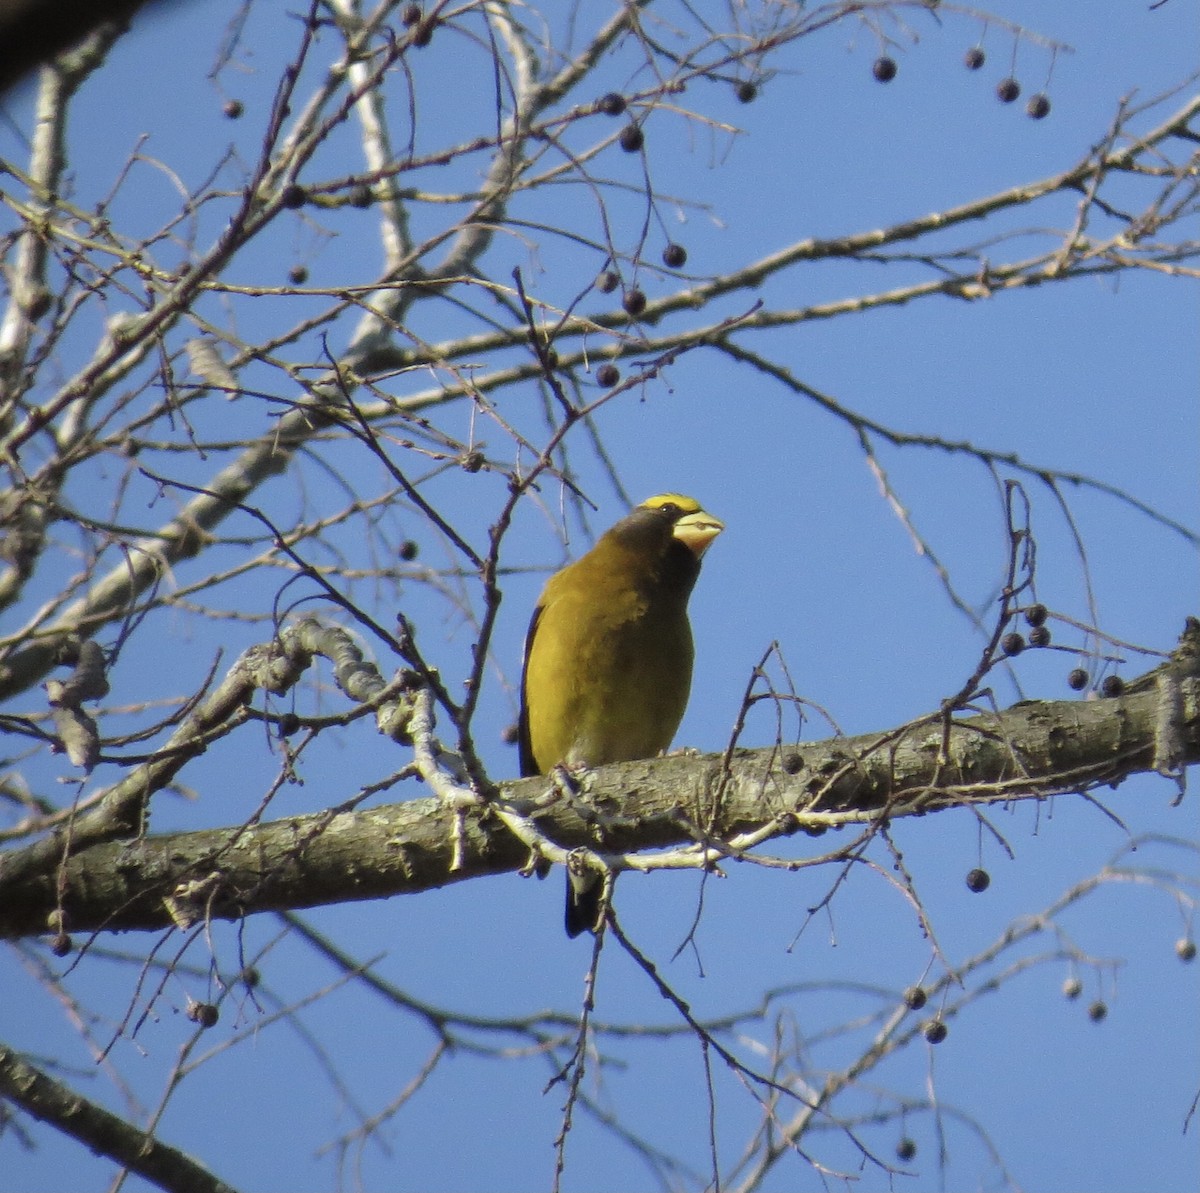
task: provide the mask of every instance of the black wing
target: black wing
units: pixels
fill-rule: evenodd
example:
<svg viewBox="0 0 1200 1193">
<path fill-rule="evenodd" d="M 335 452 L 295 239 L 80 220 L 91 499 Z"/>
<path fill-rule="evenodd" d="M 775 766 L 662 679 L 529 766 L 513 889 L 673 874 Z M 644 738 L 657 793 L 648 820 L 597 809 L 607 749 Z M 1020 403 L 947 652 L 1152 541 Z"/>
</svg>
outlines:
<svg viewBox="0 0 1200 1193">
<path fill-rule="evenodd" d="M 526 637 L 520 695 L 520 705 L 518 727 L 518 740 L 520 773 L 523 778 L 541 773 L 533 754 L 530 735 L 529 718 L 526 684 L 529 658 L 543 607 L 539 604 L 534 611 Z"/>
</svg>

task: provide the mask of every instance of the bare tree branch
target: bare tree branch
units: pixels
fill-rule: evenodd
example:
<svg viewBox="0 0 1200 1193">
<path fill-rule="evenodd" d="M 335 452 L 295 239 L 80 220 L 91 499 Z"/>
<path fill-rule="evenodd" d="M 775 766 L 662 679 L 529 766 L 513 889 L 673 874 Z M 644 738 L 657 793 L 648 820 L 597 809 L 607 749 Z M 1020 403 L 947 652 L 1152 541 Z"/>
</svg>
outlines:
<svg viewBox="0 0 1200 1193">
<path fill-rule="evenodd" d="M 28 1063 L 10 1048 L 0 1045 L 0 1095 L 39 1120 L 48 1123 L 97 1154 L 105 1156 L 157 1186 L 172 1193 L 233 1193 L 233 1189 L 188 1155 L 142 1131 Z"/>
<path fill-rule="evenodd" d="M 612 869 L 710 868 L 729 861 L 754 861 L 751 849 L 772 838 L 848 825 L 870 826 L 957 807 L 981 807 L 1115 786 L 1136 773 L 1157 772 L 1181 781 L 1182 767 L 1200 761 L 1200 623 L 1194 623 L 1174 659 L 1132 684 L 1124 696 L 1092 701 L 1023 702 L 1009 709 L 949 722 L 939 714 L 894 731 L 771 748 L 697 757 L 678 756 L 601 768 L 591 776 L 587 814 L 548 793 L 541 778 L 501 784 L 494 802 L 463 793 L 462 802 L 426 798 L 353 812 L 331 794 L 329 811 L 257 825 L 113 841 L 72 853 L 59 868 L 16 865 L 0 869 L 0 935 L 9 937 L 57 931 L 149 930 L 211 918 L 234 919 L 264 911 L 409 894 L 529 865 L 531 850 L 593 848 Z M 533 833 L 523 840 L 510 830 L 523 824 Z M 811 859 L 780 863 L 792 869 L 816 863 Z"/>
</svg>

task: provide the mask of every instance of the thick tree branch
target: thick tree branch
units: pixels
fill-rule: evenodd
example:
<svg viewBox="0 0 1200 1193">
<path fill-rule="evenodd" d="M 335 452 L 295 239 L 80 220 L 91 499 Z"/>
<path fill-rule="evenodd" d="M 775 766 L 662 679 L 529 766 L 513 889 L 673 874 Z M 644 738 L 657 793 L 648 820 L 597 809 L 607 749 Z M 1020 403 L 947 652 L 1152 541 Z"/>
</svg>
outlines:
<svg viewBox="0 0 1200 1193">
<path fill-rule="evenodd" d="M 73 855 L 65 863 L 0 885 L 0 935 L 12 937 L 55 931 L 152 930 L 209 917 L 232 919 L 259 912 L 418 893 L 462 880 L 529 867 L 531 849 L 508 826 L 529 823 L 554 846 L 604 848 L 606 861 L 617 868 L 645 867 L 644 859 L 621 856 L 646 850 L 687 847 L 664 864 L 682 867 L 711 865 L 765 839 L 821 828 L 1110 787 L 1137 773 L 1162 773 L 1182 783 L 1183 768 L 1200 760 L 1200 622 L 1192 618 L 1173 659 L 1133 683 L 1124 696 L 1091 701 L 1022 702 L 1006 710 L 952 721 L 939 713 L 890 732 L 763 749 L 738 749 L 730 755 L 674 756 L 602 768 L 592 775 L 586 802 L 547 797 L 547 780 L 536 778 L 502 784 L 497 803 L 421 799 L 358 811 L 329 811 L 264 824 L 107 842 Z"/>
<path fill-rule="evenodd" d="M 0 1044 L 0 1095 L 31 1115 L 84 1144 L 95 1154 L 108 1157 L 157 1186 L 180 1193 L 232 1193 L 231 1188 L 185 1153 L 165 1144 L 25 1062 L 12 1050 Z"/>
</svg>

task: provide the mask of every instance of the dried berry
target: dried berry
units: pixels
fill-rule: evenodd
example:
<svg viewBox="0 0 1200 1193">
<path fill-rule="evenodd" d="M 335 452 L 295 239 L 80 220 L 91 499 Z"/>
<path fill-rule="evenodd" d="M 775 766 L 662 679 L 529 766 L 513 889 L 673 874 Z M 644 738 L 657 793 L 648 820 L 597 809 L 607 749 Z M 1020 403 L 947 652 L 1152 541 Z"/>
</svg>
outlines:
<svg viewBox="0 0 1200 1193">
<path fill-rule="evenodd" d="M 1107 1005 L 1101 1000 L 1097 1000 L 1088 1007 L 1088 1017 L 1094 1022 L 1100 1022 L 1106 1018 L 1108 1011 Z"/>
<path fill-rule="evenodd" d="M 615 291 L 620 284 L 620 278 L 616 273 L 610 270 L 605 270 L 598 275 L 596 282 L 596 286 L 601 292 L 606 294 Z"/>
<path fill-rule="evenodd" d="M 187 1017 L 201 1027 L 206 1029 L 214 1026 L 218 1022 L 219 1014 L 218 1009 L 215 1005 L 205 1002 L 191 1002 L 187 1009 Z"/>
<path fill-rule="evenodd" d="M 927 995 L 923 988 L 919 986 L 914 986 L 907 989 L 904 993 L 904 1002 L 910 1010 L 920 1010 L 926 1005 L 927 999 Z"/>
<path fill-rule="evenodd" d="M 70 953 L 72 946 L 72 940 L 69 934 L 62 932 L 58 932 L 52 939 L 50 945 L 51 952 L 57 957 L 63 957 Z"/>
<path fill-rule="evenodd" d="M 358 184 L 351 189 L 348 198 L 349 203 L 353 207 L 362 209 L 370 206 L 372 202 L 372 193 L 370 187 L 365 184 Z"/>
<path fill-rule="evenodd" d="M 402 24 L 407 27 L 415 26 L 422 19 L 423 13 L 421 5 L 417 3 L 409 3 L 404 8 L 401 15 Z"/>
<path fill-rule="evenodd" d="M 640 151 L 644 144 L 644 135 L 640 127 L 635 124 L 631 124 L 622 131 L 619 140 L 620 148 L 629 153 L 635 153 Z"/>
<path fill-rule="evenodd" d="M 301 265 L 295 265 L 289 269 L 288 276 L 290 282 L 295 285 L 301 285 L 308 281 L 309 276 L 309 272 L 307 268 Z"/>
<path fill-rule="evenodd" d="M 897 74 L 897 64 L 893 58 L 886 56 L 880 56 L 873 64 L 872 71 L 876 80 L 882 83 L 890 82 Z"/>
<path fill-rule="evenodd" d="M 517 744 L 520 736 L 519 724 L 511 723 L 501 731 L 501 739 L 504 744 L 511 745 Z"/>
<path fill-rule="evenodd" d="M 990 885 L 990 875 L 984 870 L 980 868 L 974 868 L 968 872 L 965 881 L 969 890 L 974 893 L 981 893 L 987 890 Z"/>
<path fill-rule="evenodd" d="M 899 1160 L 903 1162 L 911 1161 L 915 1156 L 917 1149 L 915 1142 L 910 1137 L 903 1137 L 898 1142 L 896 1146 L 896 1154 Z"/>
<path fill-rule="evenodd" d="M 637 288 L 633 288 L 626 292 L 623 298 L 622 305 L 625 311 L 632 317 L 639 317 L 644 311 L 648 302 L 644 292 Z"/>
<path fill-rule="evenodd" d="M 1075 668 L 1068 674 L 1067 681 L 1068 685 L 1074 690 L 1078 691 L 1082 690 L 1087 686 L 1089 679 L 1087 671 L 1082 668 Z"/>
<path fill-rule="evenodd" d="M 932 1044 L 939 1044 L 945 1040 L 948 1034 L 948 1030 L 945 1024 L 940 1020 L 935 1019 L 930 1021 L 924 1026 L 923 1033 L 927 1041 Z"/>
<path fill-rule="evenodd" d="M 598 108 L 602 113 L 613 117 L 621 115 L 626 109 L 627 105 L 625 98 L 618 93 L 610 92 L 603 96 L 598 102 Z"/>
<path fill-rule="evenodd" d="M 40 319 L 50 310 L 53 300 L 49 289 L 35 283 L 30 289 L 23 304 L 24 310 L 30 320 L 35 321 Z M 191 270 L 191 264 L 183 261 L 178 268 L 177 273 L 182 278 Z"/>
<path fill-rule="evenodd" d="M 235 99 L 231 99 L 226 101 L 223 107 L 223 113 L 228 119 L 235 120 L 240 118 L 244 113 L 244 104 L 239 100 Z"/>
<path fill-rule="evenodd" d="M 1045 647 L 1049 645 L 1051 641 L 1051 632 L 1049 628 L 1043 625 L 1038 625 L 1031 629 L 1029 635 L 1029 644 L 1034 647 Z"/>
<path fill-rule="evenodd" d="M 1032 627 L 1037 627 L 1043 625 L 1048 617 L 1048 609 L 1043 603 L 1034 603 L 1025 609 L 1024 616 L 1027 623 Z"/>
<path fill-rule="evenodd" d="M 418 543 L 410 539 L 401 543 L 398 552 L 400 559 L 406 562 L 411 562 L 417 558 L 419 551 Z"/>
<path fill-rule="evenodd" d="M 435 26 L 437 22 L 433 20 L 426 20 L 414 26 L 410 36 L 411 44 L 418 47 L 424 47 L 430 44 Z"/>
<path fill-rule="evenodd" d="M 1116 697 L 1121 695 L 1124 690 L 1124 682 L 1118 675 L 1108 675 L 1102 682 L 1100 689 L 1102 694 L 1107 697 Z"/>
<path fill-rule="evenodd" d="M 598 368 L 596 372 L 596 380 L 599 385 L 605 388 L 611 388 L 617 385 L 620 380 L 620 373 L 617 367 L 610 363 L 606 363 Z"/>
<path fill-rule="evenodd" d="M 682 268 L 687 262 L 687 251 L 682 245 L 675 243 L 670 243 L 665 246 L 662 255 L 663 264 L 670 268 L 677 269 Z"/>
<path fill-rule="evenodd" d="M 281 193 L 281 202 L 284 207 L 290 209 L 300 209 L 306 201 L 307 196 L 303 187 L 293 183 L 286 186 Z"/>
<path fill-rule="evenodd" d="M 1000 101 L 1007 104 L 1015 101 L 1020 96 L 1020 86 L 1017 80 L 1012 77 L 1007 77 L 998 84 L 996 90 L 996 94 Z"/>
<path fill-rule="evenodd" d="M 1182 938 L 1175 943 L 1175 951 L 1178 958 L 1185 963 L 1190 962 L 1195 959 L 1197 951 L 1196 945 L 1194 941 L 1188 938 Z"/>
<path fill-rule="evenodd" d="M 1063 982 L 1062 991 L 1064 997 L 1070 1000 L 1074 1000 L 1078 998 L 1082 992 L 1083 987 L 1081 981 L 1076 977 L 1070 977 Z"/>
<path fill-rule="evenodd" d="M 1011 656 L 1019 655 L 1025 649 L 1025 638 L 1019 633 L 1014 631 L 1006 634 L 1000 639 L 1000 647 L 1004 654 Z"/>
<path fill-rule="evenodd" d="M 740 103 L 747 104 L 752 102 L 756 99 L 758 92 L 758 88 L 753 82 L 747 81 L 743 81 L 737 84 L 735 91 L 735 96 Z"/>
<path fill-rule="evenodd" d="M 984 64 L 986 57 L 984 50 L 978 45 L 967 50 L 964 56 L 964 64 L 966 68 L 973 71 L 981 68 Z"/>
<path fill-rule="evenodd" d="M 1027 113 L 1032 119 L 1041 120 L 1049 114 L 1051 107 L 1049 98 L 1043 93 L 1037 93 L 1028 100 L 1026 109 Z"/>
</svg>

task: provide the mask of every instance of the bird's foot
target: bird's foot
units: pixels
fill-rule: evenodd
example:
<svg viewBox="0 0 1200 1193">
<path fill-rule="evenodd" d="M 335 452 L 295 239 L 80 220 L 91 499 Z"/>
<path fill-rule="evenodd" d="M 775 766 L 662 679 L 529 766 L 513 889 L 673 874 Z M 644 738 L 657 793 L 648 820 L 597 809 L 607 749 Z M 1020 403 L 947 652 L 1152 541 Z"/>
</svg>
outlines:
<svg viewBox="0 0 1200 1193">
<path fill-rule="evenodd" d="M 566 868 L 568 881 L 565 914 L 565 928 L 568 936 L 573 938 L 586 931 L 596 933 L 599 929 L 607 908 L 606 887 L 610 890 L 613 877 L 610 871 L 596 868 L 594 855 L 581 848 L 575 848 L 568 854 Z"/>
</svg>

